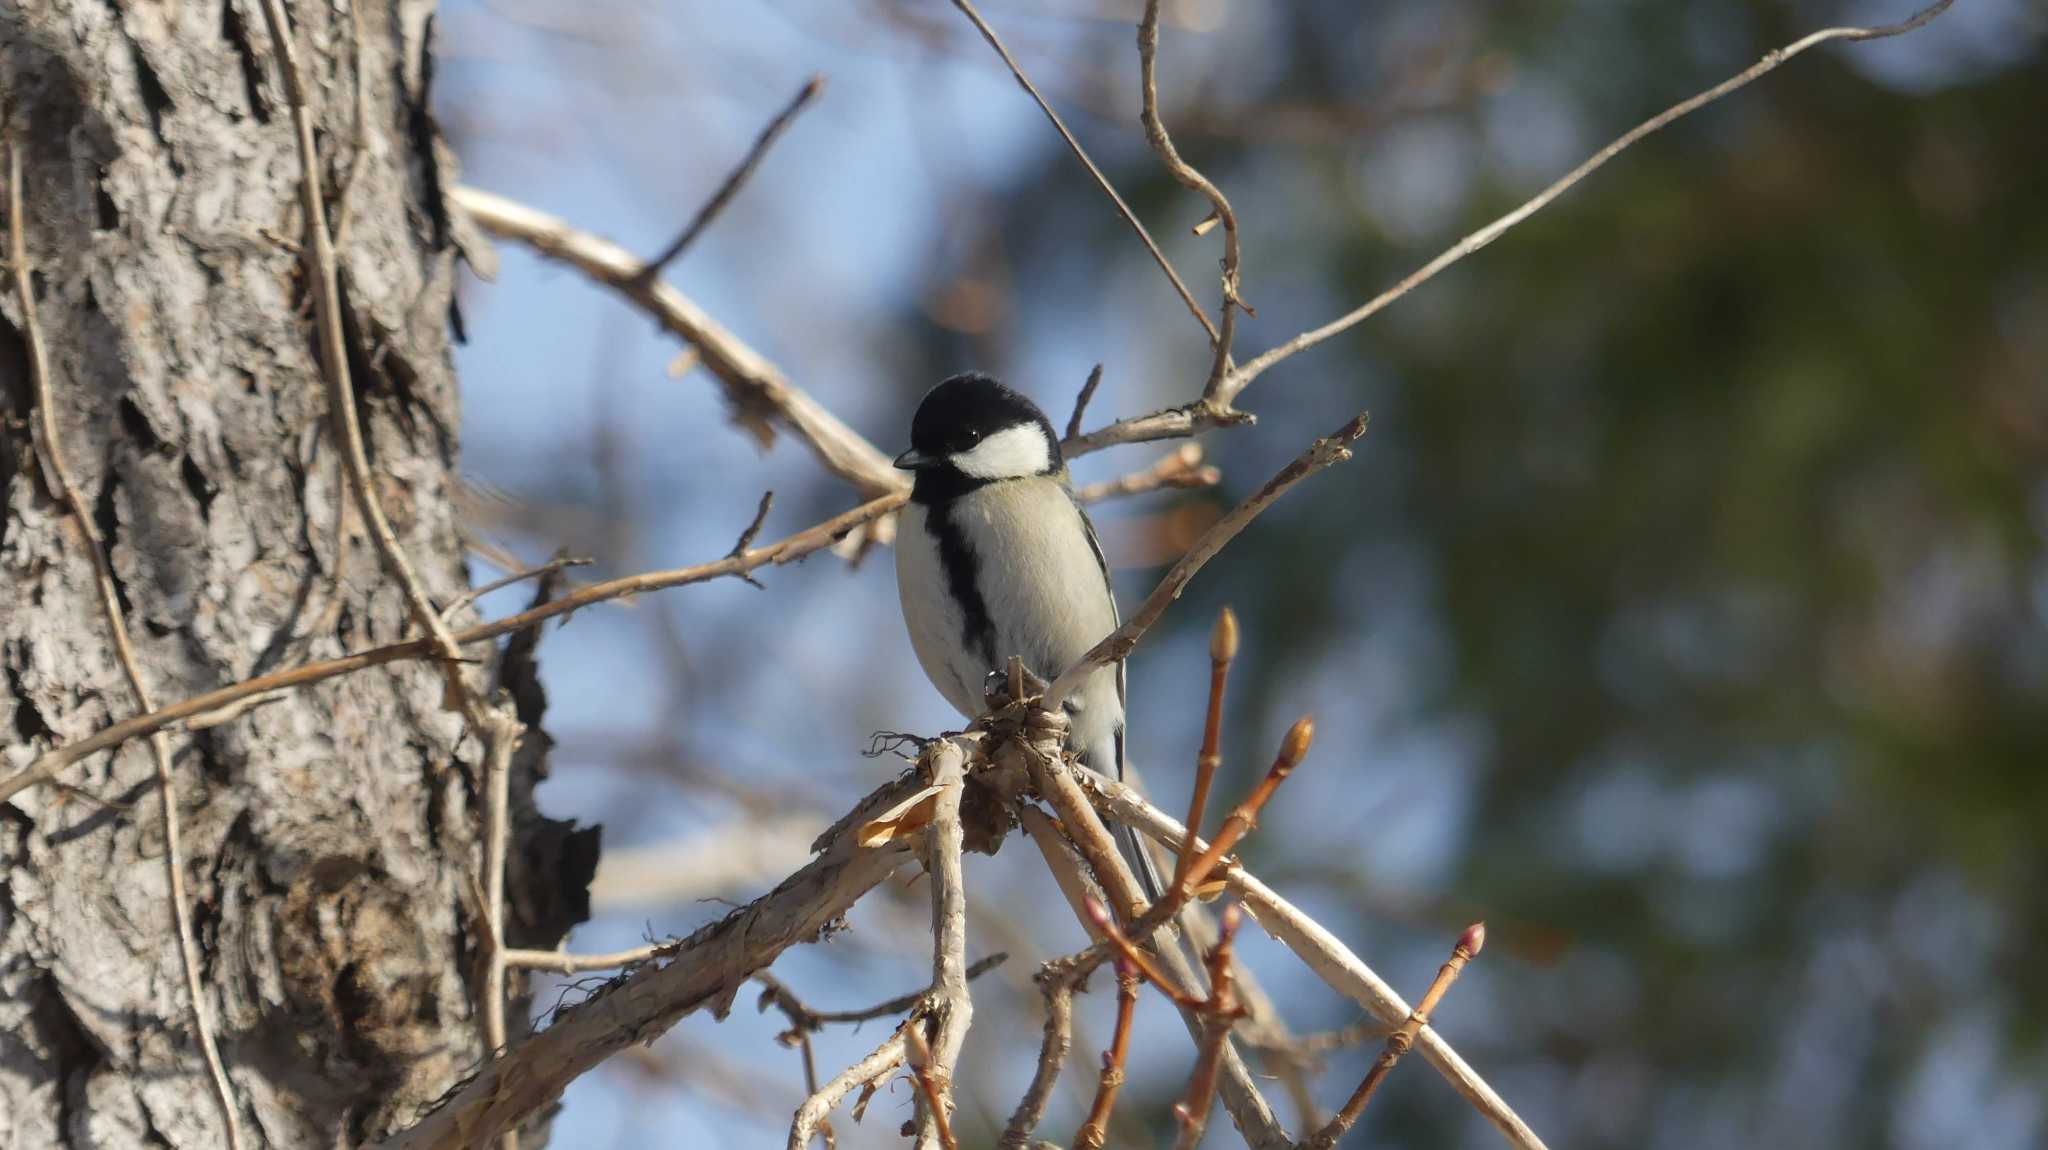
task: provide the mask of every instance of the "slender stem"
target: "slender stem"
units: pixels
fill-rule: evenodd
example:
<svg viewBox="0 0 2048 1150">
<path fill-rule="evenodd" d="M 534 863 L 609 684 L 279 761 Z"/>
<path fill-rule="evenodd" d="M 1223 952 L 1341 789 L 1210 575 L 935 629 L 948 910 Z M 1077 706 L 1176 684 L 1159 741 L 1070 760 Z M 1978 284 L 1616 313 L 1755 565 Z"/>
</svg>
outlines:
<svg viewBox="0 0 2048 1150">
<path fill-rule="evenodd" d="M 1399 1060 L 1413 1044 L 1445 994 L 1468 962 L 1481 951 L 1485 938 L 1484 923 L 1479 923 L 1467 928 L 1456 943 L 1449 959 L 1441 966 L 1421 1000 L 1388 1037 L 1384 1049 L 1337 1115 L 1305 1144 L 1308 1150 L 1330 1150 L 1354 1126 L 1381 1083 Z"/>
<path fill-rule="evenodd" d="M 0 140 L 6 149 L 6 161 L 10 268 L 14 279 L 40 435 L 41 460 L 49 486 L 69 510 L 84 543 L 114 650 L 140 711 L 147 713 L 155 709 L 151 694 L 134 651 L 111 565 L 90 509 L 72 481 L 65 463 L 60 425 L 53 402 L 48 360 L 42 335 L 27 244 L 20 143 L 11 137 Z M 201 979 L 202 968 L 185 881 L 185 859 L 170 750 L 165 736 L 156 734 L 150 739 L 165 835 L 164 862 L 185 985 L 191 1004 L 193 1029 L 204 1058 L 230 1150 L 237 1150 L 241 1141 L 239 1112 L 217 1043 L 211 1005 Z"/>
<path fill-rule="evenodd" d="M 729 203 L 759 165 L 769 149 L 806 105 L 824 90 L 824 76 L 815 74 L 795 95 L 791 100 L 759 133 L 741 162 L 729 173 L 680 234 L 637 274 L 649 284 L 658 279 L 664 269 L 682 254 Z"/>
<path fill-rule="evenodd" d="M 1211 677 L 1203 738 L 1197 761 L 1197 769 L 1186 825 L 1199 833 L 1215 773 L 1220 763 L 1220 730 L 1223 702 L 1228 674 L 1238 646 L 1238 631 L 1234 614 L 1227 605 L 1220 612 L 1211 637 Z M 1191 838 L 1178 854 L 1172 886 L 1184 886 L 1195 857 Z"/>
<path fill-rule="evenodd" d="M 1000 57 L 1013 76 L 1035 102 L 1073 153 L 1138 237 L 1190 312 L 1202 327 L 1212 346 L 1218 345 L 1219 333 L 1148 231 L 1043 96 L 1026 75 L 997 35 L 970 0 L 954 0 L 954 4 L 973 24 Z"/>
<path fill-rule="evenodd" d="M 1923 26 L 1949 8 L 1955 0 L 1937 0 L 1901 22 L 1873 27 L 1834 27 L 1814 32 L 1787 46 L 1770 51 L 1754 65 L 1720 83 L 1670 107 L 1624 133 L 1524 203 L 1467 236 L 1367 303 L 1324 325 L 1302 333 L 1238 366 L 1216 391 L 1215 397 L 1227 405 L 1262 373 L 1278 363 L 1358 325 L 1457 262 L 1483 248 L 1549 204 L 1630 146 L 1681 118 L 1736 91 L 1811 48 L 1833 40 L 1864 41 L 1903 35 Z"/>
<path fill-rule="evenodd" d="M 453 639 L 463 645 L 491 640 L 595 604 L 787 563 L 824 549 L 855 528 L 893 512 L 907 500 L 903 492 L 883 496 L 771 544 L 710 563 L 680 569 L 642 573 L 581 587 L 562 597 L 511 616 L 455 632 Z M 0 782 L 0 803 L 31 786 L 50 780 L 63 768 L 90 755 L 189 718 L 214 713 L 241 700 L 285 688 L 296 688 L 375 666 L 434 657 L 437 647 L 428 636 L 267 674 L 180 701 L 109 726 L 88 737 L 46 752 L 23 770 Z"/>
<path fill-rule="evenodd" d="M 1137 33 L 1141 79 L 1141 120 L 1148 142 L 1176 181 L 1208 198 L 1225 231 L 1225 250 L 1222 262 L 1222 297 L 1219 328 L 1212 339 L 1213 362 L 1203 393 L 1204 400 L 1218 400 L 1231 365 L 1230 354 L 1235 332 L 1241 255 L 1236 217 L 1230 203 L 1218 187 L 1179 155 L 1159 114 L 1156 86 L 1156 60 L 1158 48 L 1160 0 L 1148 0 Z"/>
<path fill-rule="evenodd" d="M 1105 1053 L 1095 1096 L 1089 1112 L 1074 1139 L 1075 1150 L 1101 1150 L 1106 1140 L 1109 1120 L 1118 1094 L 1125 1080 L 1131 1033 L 1140 979 L 1137 968 L 1121 957 L 1116 964 L 1117 1011 L 1110 1049 Z"/>
<path fill-rule="evenodd" d="M 1220 860 L 1256 825 L 1259 812 L 1305 756 L 1313 740 L 1314 724 L 1311 718 L 1304 716 L 1291 727 L 1273 764 L 1252 791 L 1227 817 L 1216 837 L 1179 878 L 1174 896 L 1183 902 L 1192 897 L 1195 889 L 1205 882 Z M 1189 849 L 1184 843 L 1183 854 Z"/>
<path fill-rule="evenodd" d="M 1097 668 L 1109 666 L 1125 658 L 1202 567 L 1270 505 L 1302 479 L 1352 457 L 1349 445 L 1364 435 L 1368 417 L 1362 412 L 1330 435 L 1317 440 L 1252 495 L 1210 527 L 1170 569 L 1132 615 L 1118 629 L 1102 639 L 1054 681 L 1043 696 L 1043 708 L 1052 711 Z"/>
</svg>

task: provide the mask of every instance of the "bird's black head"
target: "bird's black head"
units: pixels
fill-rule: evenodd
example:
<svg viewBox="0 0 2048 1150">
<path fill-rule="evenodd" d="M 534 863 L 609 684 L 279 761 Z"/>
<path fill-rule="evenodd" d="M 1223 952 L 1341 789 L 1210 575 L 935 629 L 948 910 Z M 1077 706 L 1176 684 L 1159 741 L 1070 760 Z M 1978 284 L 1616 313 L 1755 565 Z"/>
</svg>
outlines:
<svg viewBox="0 0 2048 1150">
<path fill-rule="evenodd" d="M 896 466 L 915 472 L 914 496 L 925 501 L 944 498 L 1001 480 L 1057 473 L 1062 465 L 1057 439 L 1048 418 L 1033 402 L 989 376 L 971 373 L 953 376 L 927 392 L 912 421 L 911 448 L 896 460 Z"/>
</svg>

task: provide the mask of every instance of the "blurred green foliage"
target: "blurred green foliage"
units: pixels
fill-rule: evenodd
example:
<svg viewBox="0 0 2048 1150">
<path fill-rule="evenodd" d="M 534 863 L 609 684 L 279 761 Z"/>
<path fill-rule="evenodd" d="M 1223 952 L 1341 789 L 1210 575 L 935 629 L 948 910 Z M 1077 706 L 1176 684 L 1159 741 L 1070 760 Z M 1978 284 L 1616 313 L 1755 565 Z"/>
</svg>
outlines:
<svg viewBox="0 0 2048 1150">
<path fill-rule="evenodd" d="M 2048 79 L 2041 18 L 2004 8 L 1944 17 L 2019 30 L 1997 58 L 1952 60 L 1891 81 L 1858 66 L 1863 47 L 1824 48 L 1638 146 L 1540 216 L 1352 334 L 1276 369 L 1245 397 L 1261 427 L 1210 437 L 1238 494 L 1305 438 L 1365 404 L 1376 417 L 1357 464 L 1305 488 L 1197 585 L 1174 625 L 1190 633 L 1224 600 L 1248 617 L 1232 763 L 1247 779 L 1300 702 L 1303 668 L 1370 641 L 1388 617 L 1420 620 L 1410 692 L 1376 730 L 1459 724 L 1479 734 L 1450 786 L 1469 788 L 1451 871 L 1406 921 L 1357 929 L 1433 953 L 1479 914 L 1496 925 L 1479 1058 L 1555 1146 L 2018 1145 L 2048 1130 L 2040 1084 L 2048 1079 L 2048 621 Z M 1631 124 L 1841 14 L 1831 4 L 1301 4 L 1264 9 L 1288 58 L 1244 68 L 1169 32 L 1163 72 L 1183 93 L 1181 147 L 1247 211 L 1246 355 L 1381 289 Z M 1004 200 L 1022 294 L 1143 259 L 1063 153 L 1048 146 Z M 1538 173 L 1493 161 L 1506 77 L 1537 78 L 1577 127 L 1564 161 Z M 1451 142 L 1435 210 L 1407 222 L 1360 195 L 1376 159 L 1431 154 L 1378 146 L 1419 123 Z M 1366 1129 L 1399 1145 L 1490 1144 L 1447 1090 L 1388 1091 Z M 1179 221 L 1200 209 L 1143 154 L 1107 146 L 1114 176 L 1149 220 Z M 1261 108 L 1328 112 L 1307 139 L 1261 140 Z M 1359 908 L 1374 907 L 1375 876 L 1336 867 L 1311 879 Z M 1392 568 L 1422 573 L 1402 590 L 1360 577 Z M 1212 297 L 1205 249 L 1181 266 Z M 1250 847 L 1281 866 L 1302 863 L 1270 839 Z M 1394 62 L 1442 54 L 1420 82 Z M 953 337 L 934 334 L 931 361 L 945 364 Z M 1193 339 L 1184 315 L 1158 339 Z M 1390 59 L 1379 29 L 1407 40 Z"/>
</svg>

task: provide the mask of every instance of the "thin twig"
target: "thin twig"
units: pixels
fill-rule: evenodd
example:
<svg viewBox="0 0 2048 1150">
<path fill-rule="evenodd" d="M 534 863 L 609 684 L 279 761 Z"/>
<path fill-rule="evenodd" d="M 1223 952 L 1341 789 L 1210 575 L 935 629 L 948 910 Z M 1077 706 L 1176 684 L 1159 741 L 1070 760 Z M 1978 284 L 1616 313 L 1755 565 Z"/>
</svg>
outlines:
<svg viewBox="0 0 2048 1150">
<path fill-rule="evenodd" d="M 1101 1150 L 1106 1141 L 1109 1121 L 1118 1094 L 1124 1082 L 1140 978 L 1137 968 L 1121 956 L 1116 963 L 1117 1009 L 1110 1049 L 1104 1053 L 1096 1094 L 1088 1114 L 1074 1138 L 1074 1150 Z"/>
<path fill-rule="evenodd" d="M 823 90 L 825 78 L 820 74 L 811 77 L 786 106 L 761 130 L 738 166 L 731 170 L 711 197 L 706 201 L 679 235 L 637 274 L 643 286 L 651 286 L 659 277 L 665 268 L 684 252 L 727 205 L 759 165 L 768 150 L 805 106 Z"/>
<path fill-rule="evenodd" d="M 765 491 L 758 505 L 756 513 L 746 528 L 744 528 L 733 547 L 727 554 L 727 558 L 733 558 L 744 554 L 749 548 L 760 532 L 773 505 L 774 491 Z M 749 573 L 741 572 L 738 577 L 753 587 L 766 590 L 764 586 Z"/>
<path fill-rule="evenodd" d="M 1203 1009 L 1204 1031 L 1185 1100 L 1175 1106 L 1176 1115 L 1182 1124 L 1175 1150 L 1196 1150 L 1204 1134 L 1215 1095 L 1218 1071 L 1232 1028 L 1244 1012 L 1236 996 L 1233 978 L 1232 944 L 1241 919 L 1240 907 L 1233 903 L 1223 914 L 1217 942 L 1207 958 L 1211 992 Z"/>
<path fill-rule="evenodd" d="M 1058 740 L 1043 735 L 1024 741 L 1025 756 L 1035 791 L 1055 809 L 1067 838 L 1073 843 L 1104 890 L 1117 917 L 1132 922 L 1143 912 L 1145 904 L 1139 884 L 1127 867 L 1117 865 L 1119 854 L 1112 836 L 1088 803 L 1087 797 L 1061 763 Z"/>
<path fill-rule="evenodd" d="M 1923 26 L 1949 8 L 1954 0 L 1937 0 L 1899 23 L 1870 27 L 1833 27 L 1814 32 L 1784 47 L 1770 51 L 1755 64 L 1732 77 L 1666 109 L 1617 138 L 1524 203 L 1467 236 L 1364 305 L 1320 327 L 1306 331 L 1238 366 L 1216 391 L 1215 398 L 1227 405 L 1262 373 L 1282 361 L 1358 325 L 1461 259 L 1478 251 L 1543 208 L 1627 148 L 1673 122 L 1745 86 L 1811 48 L 1833 40 L 1864 41 L 1903 35 Z"/>
<path fill-rule="evenodd" d="M 1102 379 L 1103 367 L 1102 363 L 1096 363 L 1090 372 L 1081 390 L 1078 394 L 1063 437 L 1070 440 L 1079 435 L 1081 424 L 1087 407 L 1091 401 Z"/>
<path fill-rule="evenodd" d="M 1368 416 L 1363 412 L 1329 436 L 1316 440 L 1304 453 L 1281 470 L 1249 498 L 1211 526 L 1173 566 L 1143 602 L 1117 630 L 1094 645 L 1080 660 L 1062 672 L 1043 696 L 1043 707 L 1057 710 L 1062 700 L 1096 669 L 1123 660 L 1199 570 L 1209 560 L 1276 499 L 1301 480 L 1336 463 L 1352 458 L 1348 445 L 1364 435 Z"/>
<path fill-rule="evenodd" d="M 524 581 L 544 578 L 566 569 L 591 565 L 591 558 L 559 555 L 543 564 L 516 571 L 464 592 L 441 611 L 443 619 L 452 621 L 455 613 L 484 596 Z"/>
<path fill-rule="evenodd" d="M 796 1111 L 787 1143 L 787 1150 L 806 1150 L 836 1105 L 854 1091 L 888 1074 L 906 1055 L 906 1034 L 917 1025 L 916 1019 L 906 1022 L 881 1043 L 872 1053 L 853 1065 L 812 1094 Z"/>
<path fill-rule="evenodd" d="M 1200 444 L 1188 442 L 1150 466 L 1116 479 L 1088 485 L 1075 490 L 1075 499 L 1086 505 L 1114 498 L 1129 497 L 1169 489 L 1202 489 L 1212 487 L 1221 481 L 1221 473 L 1217 468 L 1200 464 L 1204 453 Z"/>
<path fill-rule="evenodd" d="M 503 951 L 505 965 L 513 968 L 536 969 L 568 974 L 623 968 L 676 953 L 683 940 L 669 939 L 664 941 L 622 951 L 596 954 L 576 954 L 567 952 L 524 949 L 507 949 Z"/>
<path fill-rule="evenodd" d="M 548 603 L 454 633 L 458 645 L 488 641 L 595 604 L 787 563 L 824 549 L 849 531 L 895 511 L 907 500 L 900 491 L 876 499 L 771 544 L 740 555 L 686 568 L 637 574 L 582 587 Z M 185 719 L 213 712 L 251 696 L 308 685 L 367 668 L 436 656 L 436 645 L 432 637 L 420 637 L 329 660 L 315 662 L 249 679 L 110 725 L 92 735 L 46 752 L 23 770 L 0 782 L 0 803 L 29 787 L 52 779 L 62 769 L 95 753 Z"/>
<path fill-rule="evenodd" d="M 376 495 L 357 414 L 340 313 L 336 260 L 327 223 L 312 119 L 282 0 L 262 0 L 261 6 L 285 84 L 300 157 L 301 198 L 307 238 L 301 252 L 314 299 L 322 365 L 327 379 L 330 410 L 348 484 L 385 566 L 399 582 L 413 618 L 430 636 L 446 685 L 446 704 L 462 713 L 473 731 L 481 731 L 484 719 L 480 704 L 463 680 L 458 647 L 403 550 Z"/>
<path fill-rule="evenodd" d="M 956 740 L 933 743 L 925 759 L 931 785 L 939 788 L 925 835 L 925 862 L 931 881 L 933 948 L 933 978 L 925 1013 L 932 1031 L 928 1051 L 921 1022 L 911 1027 L 913 1065 L 925 1093 L 926 1104 L 917 1139 L 919 1147 L 936 1146 L 956 1150 L 950 1124 L 953 1073 L 973 1015 L 965 958 L 967 907 L 962 860 L 964 833 L 960 815 L 967 750 Z"/>
<path fill-rule="evenodd" d="M 1178 878 L 1171 897 L 1184 902 L 1191 898 L 1195 890 L 1208 880 L 1215 867 L 1243 836 L 1256 826 L 1258 813 L 1305 756 L 1313 740 L 1314 722 L 1305 715 L 1291 726 L 1272 765 L 1253 790 L 1226 818 L 1213 842 L 1195 858 Z M 1189 847 L 1183 844 L 1182 855 L 1189 853 Z"/>
<path fill-rule="evenodd" d="M 1296 1040 L 1273 1000 L 1260 986 L 1257 979 L 1240 958 L 1232 957 L 1233 989 L 1242 1012 L 1231 1033 L 1233 1043 L 1256 1050 L 1265 1075 L 1279 1080 L 1298 1114 L 1297 1129 L 1314 1129 L 1324 1122 L 1311 1085 L 1311 1072 L 1317 1068 L 1313 1059 L 1295 1052 Z M 1220 940 L 1220 923 L 1201 904 L 1188 904 L 1176 915 L 1188 943 L 1199 951 L 1213 949 Z"/>
<path fill-rule="evenodd" d="M 254 708 L 283 700 L 290 695 L 289 689 L 280 689 L 246 697 L 219 709 L 194 715 L 184 721 L 181 726 L 187 731 L 198 731 L 221 725 Z"/>
<path fill-rule="evenodd" d="M 385 1150 L 451 1150 L 481 1146 L 554 1101 L 568 1085 L 612 1055 L 653 1040 L 688 1015 L 706 1008 L 722 1016 L 751 975 L 770 966 L 787 947 L 819 942 L 847 910 L 912 858 L 909 841 L 862 847 L 857 829 L 918 791 L 924 781 L 911 774 L 895 779 L 868 795 L 818 840 L 814 858 L 763 896 L 684 938 L 666 962 L 642 964 L 583 1002 L 556 1012 L 551 1023 L 487 1062 L 419 1122 L 376 1143 Z"/>
<path fill-rule="evenodd" d="M 1148 142 L 1176 182 L 1207 197 L 1225 230 L 1221 280 L 1220 324 L 1212 342 L 1214 360 L 1202 394 L 1205 400 L 1217 400 L 1231 365 L 1230 354 L 1235 332 L 1235 308 L 1240 305 L 1239 286 L 1241 255 L 1236 217 L 1230 203 L 1218 187 L 1179 155 L 1158 112 L 1156 69 L 1160 0 L 1148 0 L 1137 33 L 1141 79 L 1141 120 Z"/>
<path fill-rule="evenodd" d="M 1091 939 L 1101 940 L 1102 935 L 1094 930 L 1086 908 L 1089 901 L 1105 902 L 1106 896 L 1073 842 L 1049 816 L 1032 804 L 1020 804 L 1015 808 L 1019 823 L 1039 849 L 1049 870 L 1078 920 L 1089 930 Z"/>
<path fill-rule="evenodd" d="M 719 381 L 740 419 L 752 426 L 765 415 L 799 438 L 827 469 L 870 497 L 908 489 L 908 483 L 883 453 L 788 380 L 778 367 L 733 335 L 668 283 L 645 281 L 642 264 L 631 253 L 602 238 L 576 230 L 560 220 L 491 193 L 468 187 L 455 187 L 449 194 L 487 233 L 527 244 L 541 255 L 569 263 L 600 284 L 614 289 L 700 352 L 704 367 Z"/>
<path fill-rule="evenodd" d="M 1155 908 L 1138 913 L 1144 906 L 1135 877 L 1116 849 L 1110 835 L 1066 766 L 1058 760 L 1057 730 L 1047 727 L 1020 742 L 1035 785 L 1060 814 L 1067 833 L 1122 913 L 1134 917 L 1133 932 L 1152 941 L 1163 975 L 1162 987 L 1195 985 L 1196 973 L 1179 950 Z M 1275 1150 L 1292 1144 L 1273 1116 L 1271 1108 L 1234 1049 L 1225 1050 L 1221 1088 L 1224 1102 L 1241 1134 L 1255 1150 Z M 1101 944 L 1052 964 L 1057 976 L 1079 981 L 1112 952 Z M 1200 1033 L 1200 1017 L 1184 1008 L 1182 1017 L 1192 1031 Z M 1089 923 L 1084 903 L 1082 920 Z"/>
<path fill-rule="evenodd" d="M 509 783 L 512 758 L 525 730 L 508 705 L 485 712 L 480 733 L 485 752 L 484 850 L 482 860 L 485 924 L 488 937 L 481 1015 L 486 1050 L 494 1055 L 506 1048 L 508 1040 L 505 1015 L 506 963 L 504 957 L 505 873 L 509 839 Z M 507 1128 L 497 1143 L 501 1150 L 519 1150 L 519 1130 L 516 1123 Z"/>
<path fill-rule="evenodd" d="M 934 1054 L 925 1037 L 918 1021 L 914 1020 L 903 1032 L 906 1040 L 906 1058 L 918 1090 L 927 1129 L 920 1131 L 919 1145 L 929 1144 L 944 1150 L 958 1150 L 958 1143 L 952 1131 L 948 1114 L 950 1106 L 948 1078 L 933 1068 Z"/>
<path fill-rule="evenodd" d="M 1135 232 L 1191 313 L 1201 325 L 1212 347 L 1218 344 L 1219 332 L 1144 226 L 1050 105 L 1026 75 L 992 28 L 969 0 L 953 0 L 954 4 L 973 24 L 1002 60 L 1012 75 L 1037 104 L 1075 156 L 1084 166 L 1121 216 Z"/>
<path fill-rule="evenodd" d="M 1005 1150 L 1024 1150 L 1042 1117 L 1072 1044 L 1072 1012 L 1073 986 L 1065 980 L 1040 978 L 1039 982 L 1044 992 L 1047 1008 L 1043 1039 L 1032 1081 L 1006 1125 L 998 1145 Z"/>
<path fill-rule="evenodd" d="M 1466 964 L 1482 950 L 1485 938 L 1484 923 L 1471 925 L 1461 934 L 1449 958 L 1440 968 L 1421 1000 L 1403 1021 L 1388 1037 L 1384 1049 L 1345 1104 L 1329 1123 L 1305 1143 L 1306 1150 L 1331 1150 L 1356 1123 L 1378 1087 L 1395 1064 L 1410 1047 Z"/>
<path fill-rule="evenodd" d="M 38 313 L 27 243 L 20 142 L 12 136 L 17 124 L 0 125 L 0 142 L 7 150 L 7 191 L 10 267 L 16 290 L 40 435 L 41 457 L 48 486 L 68 508 L 85 543 L 112 644 L 141 713 L 153 711 L 154 704 L 130 637 L 110 561 L 92 513 L 68 475 Z M 194 1033 L 200 1045 L 223 1122 L 229 1150 L 239 1148 L 241 1136 L 238 1110 L 218 1047 L 211 1007 L 201 980 L 201 959 L 194 934 L 185 877 L 185 857 L 168 739 L 159 731 L 149 740 L 157 778 L 165 838 L 164 861 L 186 988 L 191 1004 Z"/>
<path fill-rule="evenodd" d="M 1218 875 L 1264 930 L 1300 958 L 1327 985 L 1362 1006 L 1389 1028 L 1406 1019 L 1411 1009 L 1392 987 L 1328 930 L 1235 862 L 1226 860 L 1218 866 Z M 1491 1122 L 1517 1150 L 1546 1150 L 1543 1141 L 1477 1072 L 1432 1028 L 1424 1027 L 1415 1043 L 1419 1051 L 1474 1108 Z M 1179 851 L 1188 835 L 1178 822 L 1149 803 L 1131 787 L 1084 770 L 1074 772 L 1092 799 L 1108 816 L 1134 826 L 1172 850 Z"/>
<path fill-rule="evenodd" d="M 1089 923 L 1114 951 L 1118 960 L 1126 964 L 1150 983 L 1177 1006 L 1190 1009 L 1202 1007 L 1205 997 L 1183 990 L 1175 980 L 1163 972 L 1118 925 L 1106 907 L 1091 900 L 1085 907 Z"/>
<path fill-rule="evenodd" d="M 366 165 L 369 152 L 368 119 L 368 88 L 364 79 L 364 51 L 365 39 L 359 0 L 347 0 L 350 23 L 351 49 L 350 59 L 354 97 L 352 115 L 350 164 L 335 195 L 335 219 L 332 244 L 338 250 L 345 246 L 352 219 L 352 192 Z"/>
<path fill-rule="evenodd" d="M 1257 421 L 1252 413 L 1224 407 L 1214 401 L 1196 400 L 1195 402 L 1121 420 L 1094 431 L 1064 439 L 1061 444 L 1063 458 L 1070 460 L 1111 447 L 1135 443 L 1190 437 L 1215 428 L 1251 425 Z"/>
<path fill-rule="evenodd" d="M 815 1052 L 809 1033 L 800 1033 L 798 1039 L 806 1096 L 816 1093 L 818 1087 Z M 819 1123 L 819 1133 L 826 1150 L 837 1150 L 836 1134 L 828 1119 Z"/>
<path fill-rule="evenodd" d="M 769 974 L 756 974 L 753 979 L 770 989 L 763 993 L 787 1013 L 793 1009 L 803 1015 L 803 1025 L 809 1029 L 820 1029 L 832 1023 L 864 1023 L 897 1015 L 921 1005 L 930 997 L 930 988 L 899 994 L 893 999 L 854 1011 L 814 1011 L 794 995 L 790 988 Z M 978 959 L 967 970 L 967 981 L 972 982 L 1011 959 L 1003 951 Z"/>
<path fill-rule="evenodd" d="M 1334 1029 L 1296 1036 L 1285 1042 L 1270 1044 L 1245 1036 L 1245 1043 L 1264 1053 L 1272 1053 L 1287 1059 L 1314 1065 L 1329 1054 L 1355 1047 L 1377 1038 L 1382 1038 L 1391 1030 L 1387 1024 L 1375 1018 L 1367 1017 Z"/>
<path fill-rule="evenodd" d="M 1202 740 L 1186 825 L 1199 833 L 1215 772 L 1220 764 L 1220 731 L 1223 703 L 1229 670 L 1238 649 L 1238 629 L 1233 611 L 1226 605 L 1219 613 L 1210 641 L 1211 679 Z M 1185 887 L 1195 856 L 1191 839 L 1178 853 L 1172 885 L 1176 888 Z"/>
</svg>

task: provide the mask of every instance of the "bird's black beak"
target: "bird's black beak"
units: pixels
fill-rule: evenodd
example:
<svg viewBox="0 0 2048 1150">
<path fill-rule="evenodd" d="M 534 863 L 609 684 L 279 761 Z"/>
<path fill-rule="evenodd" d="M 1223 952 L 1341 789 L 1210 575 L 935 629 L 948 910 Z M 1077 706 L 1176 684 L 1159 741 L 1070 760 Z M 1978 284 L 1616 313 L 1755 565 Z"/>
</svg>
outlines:
<svg viewBox="0 0 2048 1150">
<path fill-rule="evenodd" d="M 938 465 L 941 461 L 940 457 L 931 456 L 912 448 L 899 455 L 894 462 L 894 466 L 899 469 L 915 471 L 932 467 Z"/>
</svg>

